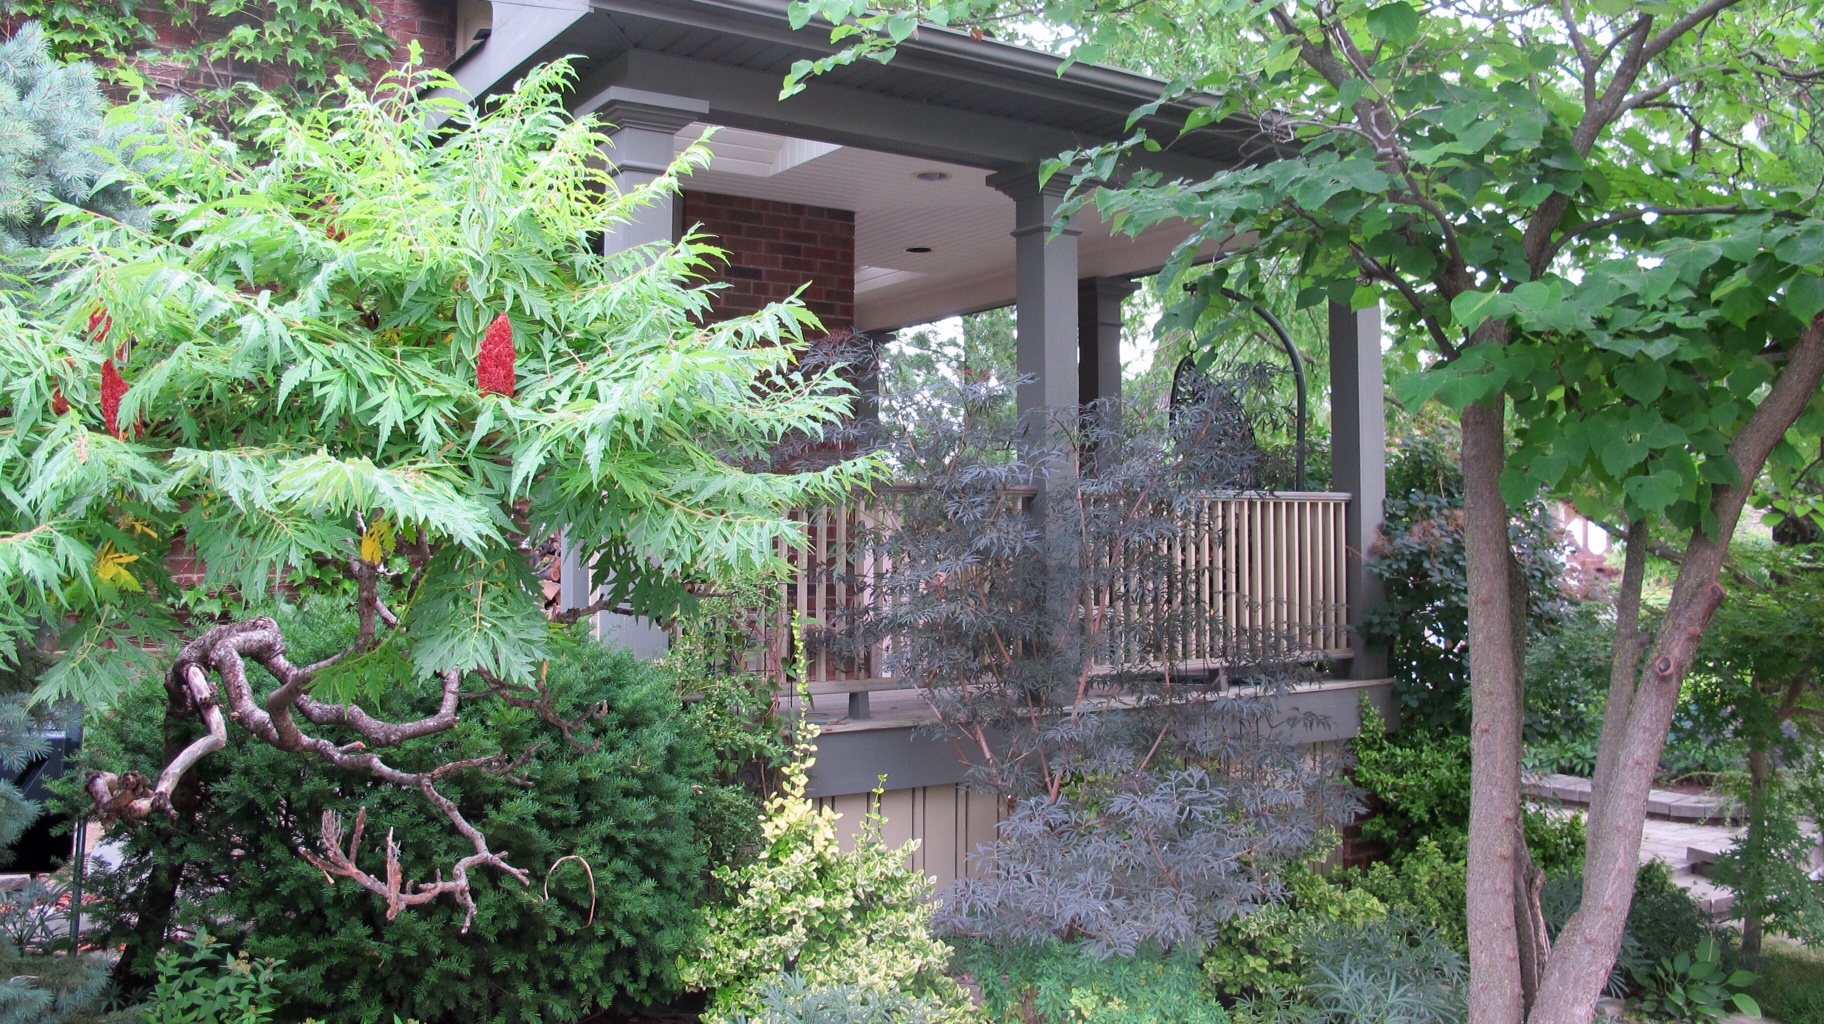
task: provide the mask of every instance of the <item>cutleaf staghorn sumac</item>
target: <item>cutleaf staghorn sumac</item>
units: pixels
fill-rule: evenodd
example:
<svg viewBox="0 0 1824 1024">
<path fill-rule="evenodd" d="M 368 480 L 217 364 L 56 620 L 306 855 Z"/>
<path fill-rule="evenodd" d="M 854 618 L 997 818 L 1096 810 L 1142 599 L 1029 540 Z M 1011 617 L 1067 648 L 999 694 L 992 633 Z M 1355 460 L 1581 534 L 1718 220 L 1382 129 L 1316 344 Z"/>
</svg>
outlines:
<svg viewBox="0 0 1824 1024">
<path fill-rule="evenodd" d="M 153 661 L 177 656 L 175 716 L 203 717 L 206 741 L 249 728 L 252 742 L 275 742 L 251 708 L 286 715 L 311 698 L 312 670 L 284 661 L 285 636 L 260 602 L 313 596 L 350 603 L 361 624 L 355 659 L 383 648 L 454 692 L 466 675 L 507 696 L 537 701 L 551 630 L 529 551 L 560 532 L 609 581 L 602 600 L 670 616 L 696 576 L 770 570 L 782 545 L 804 542 L 791 510 L 846 493 L 872 475 L 866 460 L 817 473 L 753 472 L 787 436 L 813 434 L 850 416 L 853 388 L 831 369 L 810 371 L 799 358 L 815 318 L 794 300 L 719 324 L 697 288 L 711 249 L 699 238 L 612 255 L 585 241 L 663 199 L 708 155 L 695 147 L 649 185 L 617 190 L 597 157 L 608 139 L 598 122 L 564 112 L 567 65 L 540 68 L 483 114 L 451 98 L 453 79 L 414 67 L 301 112 L 256 94 L 246 122 L 258 145 L 230 146 L 204 124 L 150 104 L 134 112 L 163 139 L 158 173 L 125 166 L 117 174 L 146 210 L 143 224 L 73 210 L 33 303 L 0 294 L 0 393 L 22 396 L 0 406 L 0 655 L 36 642 L 55 660 L 37 696 L 105 705 Z M 400 730 L 427 737 L 455 728 L 454 711 L 403 724 L 340 716 L 317 707 L 304 746 L 276 741 L 310 766 L 356 772 L 424 794 L 473 851 L 440 880 L 388 890 L 378 860 L 336 849 L 342 823 L 325 823 L 320 864 L 387 902 L 392 911 L 446 896 L 472 912 L 466 871 L 526 882 L 546 865 L 506 863 L 435 789 L 455 765 L 417 773 L 387 760 Z M 119 442 L 97 444 L 83 424 L 52 416 L 55 360 L 74 359 L 69 381 L 101 379 L 102 421 Z M 90 792 L 120 818 L 143 819 L 176 783 L 148 763 L 158 794 L 137 794 L 121 777 L 95 778 Z M 193 616 L 171 560 L 179 536 L 221 615 Z M 115 334 L 107 311 L 130 311 L 132 398 Z M 107 566 L 131 565 L 139 588 L 93 582 L 103 545 Z M 524 750 L 502 750 L 500 758 L 464 770 L 514 772 Z M 378 522 L 396 534 L 393 548 L 361 549 Z M 322 232 L 322 197 L 334 195 L 337 239 Z M 474 402 L 488 384 L 513 402 Z M 232 672 L 244 660 L 266 667 L 263 676 Z"/>
<path fill-rule="evenodd" d="M 516 356 L 512 323 L 508 315 L 503 312 L 489 325 L 479 350 L 477 362 L 477 387 L 480 392 L 498 394 L 512 399 L 515 393 L 515 370 Z"/>
</svg>

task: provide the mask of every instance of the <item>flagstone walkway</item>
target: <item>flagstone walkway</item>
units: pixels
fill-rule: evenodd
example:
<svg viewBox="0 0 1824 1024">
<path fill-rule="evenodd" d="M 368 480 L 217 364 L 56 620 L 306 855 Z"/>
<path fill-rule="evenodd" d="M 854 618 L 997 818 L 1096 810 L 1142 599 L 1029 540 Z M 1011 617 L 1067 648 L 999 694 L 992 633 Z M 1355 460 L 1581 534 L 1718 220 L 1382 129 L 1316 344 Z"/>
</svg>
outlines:
<svg viewBox="0 0 1824 1024">
<path fill-rule="evenodd" d="M 1734 896 L 1729 890 L 1714 884 L 1708 876 L 1715 858 L 1732 847 L 1740 830 L 1729 822 L 1740 809 L 1731 798 L 1707 794 L 1688 794 L 1665 790 L 1652 790 L 1640 850 L 1641 864 L 1660 859 L 1673 869 L 1673 881 L 1685 889 L 1715 918 L 1726 919 L 1732 915 Z M 1590 780 L 1564 775 L 1546 775 L 1527 780 L 1524 792 L 1536 805 L 1567 810 L 1586 808 L 1590 801 Z M 1812 854 L 1814 867 L 1824 865 L 1824 846 Z"/>
</svg>

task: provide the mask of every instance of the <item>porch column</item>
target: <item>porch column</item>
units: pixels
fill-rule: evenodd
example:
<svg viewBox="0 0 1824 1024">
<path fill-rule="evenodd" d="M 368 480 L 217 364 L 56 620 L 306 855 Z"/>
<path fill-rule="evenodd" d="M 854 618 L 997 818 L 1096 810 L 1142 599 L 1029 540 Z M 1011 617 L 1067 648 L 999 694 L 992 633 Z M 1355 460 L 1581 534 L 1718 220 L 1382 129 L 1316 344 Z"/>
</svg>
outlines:
<svg viewBox="0 0 1824 1024">
<path fill-rule="evenodd" d="M 593 112 L 611 127 L 612 148 L 603 153 L 613 165 L 615 180 L 623 190 L 653 182 L 666 170 L 672 163 L 675 135 L 686 126 L 707 117 L 709 104 L 700 100 L 614 86 L 599 96 L 600 104 L 577 114 Z M 676 196 L 666 196 L 660 201 L 637 212 L 634 221 L 609 231 L 604 238 L 604 252 L 609 255 L 641 244 L 673 242 L 681 232 L 678 220 L 680 211 Z"/>
<path fill-rule="evenodd" d="M 578 111 L 579 115 L 593 112 L 610 125 L 613 146 L 603 154 L 613 164 L 613 176 L 620 188 L 627 189 L 654 182 L 672 163 L 675 134 L 686 126 L 707 116 L 708 106 L 702 101 L 615 86 L 599 96 L 600 103 Z M 642 245 L 672 243 L 679 235 L 677 196 L 671 194 L 635 212 L 633 220 L 604 233 L 603 254 L 611 254 Z M 639 658 L 651 658 L 664 653 L 668 645 L 668 635 L 650 620 L 603 612 L 595 617 L 594 632 L 601 641 L 630 649 Z M 596 590 L 591 569 L 582 562 L 580 550 L 565 543 L 559 603 L 566 609 L 581 607 L 594 601 Z"/>
<path fill-rule="evenodd" d="M 1137 283 L 1123 279 L 1097 277 L 1080 280 L 1078 293 L 1079 368 L 1078 402 L 1086 406 L 1103 399 L 1116 404 L 1115 416 L 1122 396 L 1121 344 L 1123 329 L 1122 304 L 1139 287 Z"/>
<path fill-rule="evenodd" d="M 1067 230 L 1055 238 L 1048 237 L 1068 180 L 1059 175 L 1041 189 L 1038 169 L 1029 167 L 991 175 L 987 183 L 1015 200 L 1017 336 L 1017 373 L 1032 380 L 1017 387 L 1017 409 L 1021 416 L 1074 406 L 1079 400 L 1078 357 L 1079 333 L 1078 231 Z"/>
<path fill-rule="evenodd" d="M 1388 672 L 1386 651 L 1369 647 L 1362 633 L 1366 610 L 1384 601 L 1381 583 L 1366 570 L 1366 557 L 1380 536 L 1386 498 L 1383 369 L 1379 307 L 1358 311 L 1332 302 L 1328 319 L 1331 364 L 1333 488 L 1350 493 L 1345 519 L 1345 577 L 1352 658 L 1346 666 L 1348 679 L 1382 679 Z"/>
</svg>

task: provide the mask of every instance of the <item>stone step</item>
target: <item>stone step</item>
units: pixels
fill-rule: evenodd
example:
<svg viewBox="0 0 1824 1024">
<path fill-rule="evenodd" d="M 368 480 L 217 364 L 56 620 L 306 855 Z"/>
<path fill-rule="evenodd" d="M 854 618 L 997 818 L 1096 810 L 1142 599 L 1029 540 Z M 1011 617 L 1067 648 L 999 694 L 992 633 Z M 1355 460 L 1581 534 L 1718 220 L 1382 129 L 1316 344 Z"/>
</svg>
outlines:
<svg viewBox="0 0 1824 1024">
<path fill-rule="evenodd" d="M 1650 790 L 1647 810 L 1650 817 L 1673 821 L 1723 824 L 1740 814 L 1740 805 L 1730 797 L 1705 794 L 1687 794 L 1666 790 Z M 1523 783 L 1523 792 L 1532 799 L 1555 801 L 1566 806 L 1587 807 L 1591 800 L 1591 780 L 1560 774 L 1547 774 L 1526 779 Z"/>
</svg>

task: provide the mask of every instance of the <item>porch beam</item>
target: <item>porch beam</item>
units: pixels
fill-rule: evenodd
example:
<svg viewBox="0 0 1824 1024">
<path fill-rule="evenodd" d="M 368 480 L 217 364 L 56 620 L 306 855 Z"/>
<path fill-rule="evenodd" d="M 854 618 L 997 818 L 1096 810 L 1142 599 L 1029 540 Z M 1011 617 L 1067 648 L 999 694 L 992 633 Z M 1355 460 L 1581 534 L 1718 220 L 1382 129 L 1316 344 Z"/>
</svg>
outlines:
<svg viewBox="0 0 1824 1024">
<path fill-rule="evenodd" d="M 1343 304 L 1331 303 L 1328 318 L 1332 399 L 1332 487 L 1350 494 L 1345 517 L 1345 584 L 1352 659 L 1338 669 L 1352 679 L 1377 679 L 1387 675 L 1387 652 L 1369 645 L 1362 632 L 1368 610 L 1384 602 L 1382 583 L 1367 570 L 1367 557 L 1380 537 L 1386 495 L 1383 357 L 1381 341 L 1381 315 L 1378 307 L 1356 311 Z"/>
<path fill-rule="evenodd" d="M 579 113 L 589 110 L 603 91 L 628 87 L 702 99 L 710 107 L 702 120 L 721 125 L 1019 174 L 1049 158 L 1092 141 L 1070 131 L 1031 122 L 834 85 L 820 76 L 808 80 L 804 91 L 783 101 L 777 99 L 782 79 L 777 72 L 755 70 L 640 49 L 629 49 L 588 65 L 576 91 Z M 1167 177 L 1200 180 L 1222 169 L 1226 163 L 1168 152 L 1135 155 L 1131 165 L 1155 170 Z"/>
</svg>

